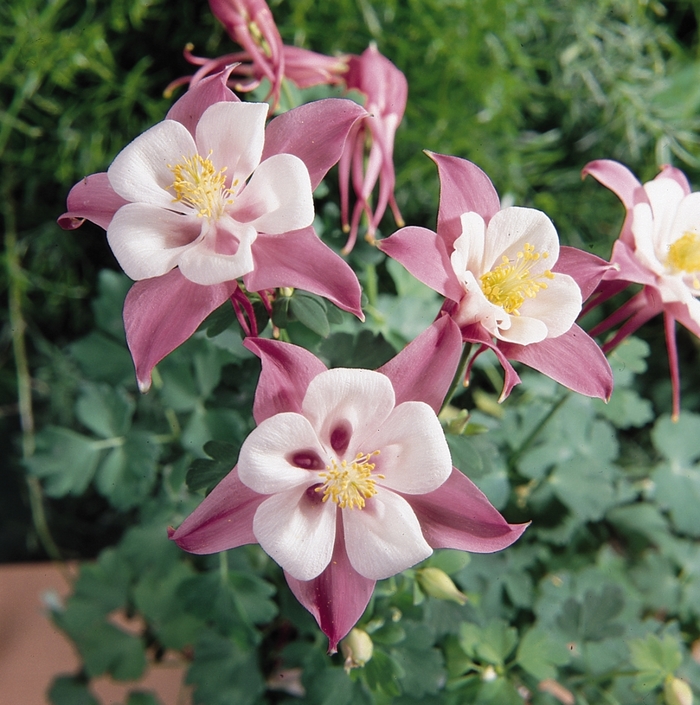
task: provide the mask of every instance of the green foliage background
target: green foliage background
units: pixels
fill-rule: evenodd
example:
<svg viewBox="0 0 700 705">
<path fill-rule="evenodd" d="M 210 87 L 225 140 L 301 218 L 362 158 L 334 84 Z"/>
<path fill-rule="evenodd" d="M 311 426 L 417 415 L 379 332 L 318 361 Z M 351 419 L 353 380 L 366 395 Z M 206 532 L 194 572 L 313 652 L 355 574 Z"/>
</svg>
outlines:
<svg viewBox="0 0 700 705">
<path fill-rule="evenodd" d="M 373 660 L 346 676 L 340 656 L 329 657 L 315 623 L 289 594 L 279 569 L 255 546 L 212 557 L 186 556 L 167 540 L 166 527 L 180 522 L 233 464 L 252 423 L 250 411 L 258 367 L 224 312 L 159 366 L 152 392 L 139 396 L 123 335 L 121 305 L 128 286 L 97 227 L 65 233 L 55 224 L 71 185 L 86 174 L 105 169 L 122 146 L 163 117 L 172 101 L 161 94 L 172 78 L 192 72 L 180 52 L 191 41 L 197 54 L 215 56 L 234 49 L 204 2 L 23 0 L 0 5 L 0 199 L 5 245 L 1 283 L 10 304 L 0 312 L 0 434 L 8 454 L 0 480 L 0 562 L 50 557 L 87 558 L 68 603 L 55 609 L 54 620 L 78 646 L 84 670 L 59 677 L 51 688 L 55 704 L 95 703 L 89 680 L 104 673 L 129 682 L 169 651 L 186 662 L 197 705 L 301 702 L 269 685 L 279 668 L 300 668 L 305 703 L 556 704 L 544 685 L 557 680 L 581 705 L 663 703 L 673 677 L 683 677 L 700 694 L 700 667 L 693 655 L 700 637 L 700 489 L 697 342 L 680 331 L 684 411 L 677 425 L 668 418 L 670 393 L 660 324 L 653 322 L 611 356 L 617 388 L 608 406 L 568 393 L 546 378 L 525 372 L 522 384 L 504 405 L 498 406 L 499 370 L 487 356 L 479 363 L 471 389 L 459 396 L 447 428 L 455 464 L 475 481 L 510 521 L 533 521 L 522 540 L 502 554 L 478 557 L 439 551 L 427 563 L 448 573 L 470 599 L 464 606 L 425 596 L 417 577 L 422 565 L 380 585 L 361 623 L 376 645 Z M 282 0 L 270 3 L 285 41 L 326 53 L 363 51 L 371 40 L 409 77 L 409 104 L 396 142 L 397 197 L 407 223 L 434 226 L 438 191 L 436 172 L 422 149 L 470 158 L 488 172 L 502 197 L 547 211 L 565 242 L 608 256 L 624 212 L 614 195 L 590 180 L 580 183 L 580 168 L 593 158 L 617 158 L 647 181 L 663 162 L 674 162 L 698 184 L 700 73 L 694 5 L 626 0 L 386 0 Z M 297 291 L 275 309 L 289 336 L 333 365 L 377 367 L 427 326 L 440 306 L 439 298 L 363 242 L 350 257 L 368 296 L 368 323 L 362 327 L 320 300 Z M 317 206 L 324 240 L 341 247 L 335 175 Z M 116 609 L 143 616 L 146 629 L 138 637 L 121 631 L 107 619 Z M 128 705 L 152 705 L 156 698 L 135 688 Z M 389 216 L 381 228 L 385 236 L 394 230 Z"/>
</svg>

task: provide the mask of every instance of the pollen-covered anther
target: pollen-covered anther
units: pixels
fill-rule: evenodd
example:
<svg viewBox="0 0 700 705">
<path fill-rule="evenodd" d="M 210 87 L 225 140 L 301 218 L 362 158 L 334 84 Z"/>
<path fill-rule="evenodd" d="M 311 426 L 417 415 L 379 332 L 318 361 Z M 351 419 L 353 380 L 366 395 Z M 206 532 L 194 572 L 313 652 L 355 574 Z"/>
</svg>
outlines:
<svg viewBox="0 0 700 705">
<path fill-rule="evenodd" d="M 182 161 L 174 166 L 168 165 L 174 175 L 175 179 L 171 187 L 176 196 L 173 202 L 180 202 L 186 204 L 197 210 L 197 216 L 210 218 L 220 216 L 225 206 L 233 203 L 232 193 L 226 186 L 225 167 L 217 171 L 213 163 L 209 157 L 205 158 L 197 154 L 191 157 L 183 157 Z M 239 181 L 235 180 L 232 186 L 236 186 Z"/>
<path fill-rule="evenodd" d="M 384 479 L 383 475 L 379 474 L 371 475 L 376 465 L 369 460 L 381 451 L 377 450 L 367 454 L 358 453 L 350 465 L 345 459 L 339 463 L 334 459 L 326 468 L 326 472 L 319 473 L 320 477 L 325 480 L 324 484 L 316 488 L 316 492 L 323 492 L 323 503 L 330 499 L 342 509 L 364 508 L 366 499 L 377 494 L 375 483 L 376 479 Z"/>
<path fill-rule="evenodd" d="M 700 272 L 700 234 L 693 232 L 686 232 L 679 238 L 669 246 L 666 264 L 673 271 L 677 273 L 684 272 L 684 273 L 693 274 Z M 700 282 L 696 275 L 693 279 L 693 287 L 700 290 Z"/>
<path fill-rule="evenodd" d="M 532 245 L 526 243 L 522 251 L 518 252 L 513 262 L 505 254 L 502 259 L 502 263 L 480 277 L 480 283 L 483 293 L 490 302 L 501 307 L 509 314 L 519 315 L 519 309 L 527 298 L 534 298 L 539 291 L 548 287 L 546 281 L 555 278 L 550 270 L 546 270 L 540 274 L 535 276 L 531 275 L 531 269 L 534 263 L 549 256 L 547 252 L 537 253 Z"/>
</svg>

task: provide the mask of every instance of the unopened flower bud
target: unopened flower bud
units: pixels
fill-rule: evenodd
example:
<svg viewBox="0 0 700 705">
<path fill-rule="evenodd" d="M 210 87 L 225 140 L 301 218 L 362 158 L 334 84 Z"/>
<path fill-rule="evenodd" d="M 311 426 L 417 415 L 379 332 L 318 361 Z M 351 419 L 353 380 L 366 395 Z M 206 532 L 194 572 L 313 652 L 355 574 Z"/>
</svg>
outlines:
<svg viewBox="0 0 700 705">
<path fill-rule="evenodd" d="M 438 599 L 454 601 L 463 606 L 467 601 L 467 596 L 459 590 L 455 584 L 447 574 L 439 568 L 431 567 L 427 567 L 417 571 L 417 578 L 421 588 L 427 594 Z"/>
<path fill-rule="evenodd" d="M 664 695 L 666 705 L 693 705 L 693 696 L 691 688 L 686 681 L 669 675 L 666 680 L 664 686 Z"/>
<path fill-rule="evenodd" d="M 373 650 L 373 643 L 368 633 L 361 629 L 353 628 L 347 636 L 342 641 L 340 645 L 341 651 L 345 658 L 344 669 L 348 674 L 351 669 L 364 667 L 367 662 L 372 658 Z"/>
</svg>

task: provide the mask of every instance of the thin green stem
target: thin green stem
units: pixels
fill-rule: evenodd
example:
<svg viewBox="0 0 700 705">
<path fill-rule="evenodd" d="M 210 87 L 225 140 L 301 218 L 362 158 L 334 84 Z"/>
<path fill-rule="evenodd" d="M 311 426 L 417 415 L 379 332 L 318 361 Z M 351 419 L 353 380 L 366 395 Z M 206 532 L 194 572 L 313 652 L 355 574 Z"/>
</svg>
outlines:
<svg viewBox="0 0 700 705">
<path fill-rule="evenodd" d="M 228 580 L 228 555 L 227 551 L 221 551 L 219 554 L 219 572 L 221 580 L 225 584 Z"/>
<path fill-rule="evenodd" d="M 472 343 L 467 342 L 464 345 L 457 370 L 440 409 L 440 413 L 448 406 L 459 387 L 463 385 L 463 381 L 472 348 Z"/>
<path fill-rule="evenodd" d="M 368 301 L 370 307 L 377 308 L 378 290 L 378 280 L 376 268 L 375 264 L 365 264 L 365 291 Z"/>
</svg>

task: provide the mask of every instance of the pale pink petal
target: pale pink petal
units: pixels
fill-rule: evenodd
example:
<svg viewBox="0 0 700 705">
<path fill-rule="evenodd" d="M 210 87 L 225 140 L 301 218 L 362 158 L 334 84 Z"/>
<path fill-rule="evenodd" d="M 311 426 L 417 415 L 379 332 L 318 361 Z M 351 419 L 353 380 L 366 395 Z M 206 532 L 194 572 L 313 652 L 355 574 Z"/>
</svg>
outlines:
<svg viewBox="0 0 700 705">
<path fill-rule="evenodd" d="M 114 191 L 128 201 L 146 203 L 185 213 L 194 211 L 191 207 L 175 200 L 174 193 L 171 189 L 175 179 L 173 168 L 185 158 L 190 158 L 197 154 L 197 149 L 191 135 L 182 124 L 173 120 L 164 120 L 140 135 L 122 150 L 111 164 L 107 172 Z"/>
<path fill-rule="evenodd" d="M 114 255 L 127 276 L 134 280 L 141 280 L 160 276 L 172 270 L 186 251 L 194 246 L 194 242 L 200 235 L 203 222 L 194 216 L 187 216 L 144 203 L 128 203 L 116 212 L 107 230 L 107 238 Z"/>
<path fill-rule="evenodd" d="M 342 510 L 342 518 L 346 549 L 351 565 L 362 575 L 373 580 L 388 578 L 416 564 L 432 554 L 432 550 L 422 534 L 420 525 L 412 508 L 408 501 L 394 492 L 377 487 L 377 494 L 369 499 L 363 509 L 350 509 Z"/>
<path fill-rule="evenodd" d="M 404 348 L 401 352 L 377 370 L 390 379 L 394 389 L 397 405 L 407 401 L 424 401 L 437 413 L 441 407 L 442 403 L 456 371 L 461 353 L 461 334 L 458 327 L 450 316 L 442 316 Z"/>
<path fill-rule="evenodd" d="M 178 263 L 183 276 L 196 283 L 204 285 L 214 285 L 228 281 L 233 281 L 252 271 L 255 266 L 251 247 L 258 234 L 252 226 L 238 223 L 226 216 L 215 221 L 205 222 L 204 227 L 208 230 L 204 238 L 182 253 Z"/>
<path fill-rule="evenodd" d="M 269 123 L 265 135 L 265 143 L 262 157 L 263 161 L 276 154 L 284 153 L 296 155 L 305 163 L 311 179 L 312 189 L 316 188 L 331 167 L 339 160 L 348 134 L 357 120 L 367 114 L 365 110 L 354 102 L 346 99 L 325 99 L 300 106 L 275 118 Z"/>
<path fill-rule="evenodd" d="M 667 249 L 671 239 L 672 230 L 678 209 L 684 199 L 683 188 L 674 179 L 656 179 L 645 184 L 644 188 L 650 202 L 653 216 L 653 239 L 656 256 L 659 261 L 663 262 L 667 254 Z M 635 241 L 638 242 L 637 235 L 637 227 L 636 222 L 632 225 L 635 236 Z M 697 210 L 697 205 L 695 209 L 691 207 L 690 211 Z M 689 200 L 696 200 L 690 196 Z M 677 236 L 683 235 L 681 231 Z M 638 206 L 635 210 L 635 221 L 636 213 Z"/>
<path fill-rule="evenodd" d="M 493 215 L 500 210 L 500 203 L 497 192 L 488 176 L 478 167 L 465 159 L 428 152 L 428 156 L 438 165 L 440 184 L 440 199 L 438 219 L 438 233 L 450 249 L 455 239 L 462 234 L 460 217 L 467 212 L 476 212 L 488 223 Z"/>
<path fill-rule="evenodd" d="M 612 264 L 617 268 L 605 274 L 605 280 L 620 279 L 626 281 L 649 285 L 654 285 L 656 281 L 656 276 L 652 270 L 642 264 L 635 254 L 631 247 L 618 239 L 614 244 L 611 259 Z"/>
<path fill-rule="evenodd" d="M 296 598 L 315 618 L 319 626 L 329 639 L 329 653 L 335 653 L 339 642 L 352 628 L 361 617 L 372 595 L 375 582 L 362 576 L 351 566 L 346 553 L 342 525 L 336 529 L 336 541 L 332 558 L 325 570 L 316 578 L 310 581 L 298 581 L 286 572 L 285 577 L 290 588 Z"/>
<path fill-rule="evenodd" d="M 474 211 L 461 215 L 462 235 L 454 243 L 454 251 L 451 259 L 454 270 L 458 277 L 465 270 L 469 270 L 476 274 L 480 274 L 487 271 L 484 265 L 486 226 L 484 219 Z M 456 257 L 457 254 L 461 255 L 459 264 Z"/>
<path fill-rule="evenodd" d="M 463 291 L 450 263 L 450 254 L 444 240 L 434 232 L 422 227 L 409 226 L 401 229 L 388 238 L 377 241 L 378 248 L 400 263 L 417 279 L 442 295 L 455 301 L 460 301 Z"/>
<path fill-rule="evenodd" d="M 670 303 L 663 308 L 668 312 L 694 335 L 700 338 L 700 301 L 694 298 L 692 304 Z"/>
<path fill-rule="evenodd" d="M 269 158 L 260 164 L 230 210 L 231 216 L 240 222 L 249 223 L 256 231 L 272 235 L 276 235 L 301 229 L 312 225 L 314 218 L 314 208 L 312 191 L 306 166 L 297 156 L 281 154 Z"/>
<path fill-rule="evenodd" d="M 71 230 L 80 226 L 87 219 L 101 227 L 107 229 L 115 212 L 128 202 L 117 194 L 112 187 L 107 172 L 88 175 L 75 184 L 68 195 L 67 204 L 68 211 L 58 218 L 58 224 L 64 229 Z"/>
<path fill-rule="evenodd" d="M 669 230 L 668 246 L 670 245 L 685 234 L 689 232 L 700 236 L 700 192 L 695 192 L 683 198 L 678 207 Z"/>
<path fill-rule="evenodd" d="M 500 306 L 492 303 L 487 299 L 475 277 L 471 271 L 465 271 L 462 278 L 463 295 L 457 309 L 453 314 L 456 322 L 460 327 L 479 323 L 494 336 L 500 330 L 504 330 L 511 326 L 511 316 Z"/>
<path fill-rule="evenodd" d="M 546 280 L 546 289 L 541 290 L 532 298 L 526 298 L 520 309 L 520 318 L 530 317 L 542 321 L 547 327 L 547 338 L 555 338 L 569 330 L 576 320 L 582 308 L 582 302 L 581 291 L 573 278 L 565 274 L 553 274 L 553 279 Z"/>
<path fill-rule="evenodd" d="M 256 423 L 260 424 L 266 419 L 283 412 L 301 412 L 303 398 L 312 379 L 327 369 L 323 363 L 313 354 L 301 347 L 278 341 L 259 338 L 246 338 L 242 344 L 261 359 L 262 368 L 256 391 L 253 413 Z"/>
<path fill-rule="evenodd" d="M 288 412 L 277 414 L 267 419 L 257 426 L 246 439 L 241 447 L 238 464 L 239 477 L 244 484 L 260 494 L 273 494 L 287 491 L 295 487 L 306 486 L 320 482 L 316 473 L 310 470 L 321 470 L 325 468 L 326 454 L 308 420 L 300 414 Z M 310 468 L 308 463 L 301 467 L 296 459 L 302 453 L 305 459 L 312 455 L 317 461 L 316 467 Z"/>
<path fill-rule="evenodd" d="M 680 375 L 676 337 L 675 317 L 666 309 L 664 312 L 664 323 L 667 351 L 669 362 L 670 374 L 672 386 L 672 420 L 677 421 L 680 414 Z"/>
<path fill-rule="evenodd" d="M 451 455 L 440 423 L 434 410 L 425 403 L 418 401 L 410 401 L 398 405 L 392 412 L 376 434 L 367 441 L 367 448 L 372 450 L 379 449 L 380 453 L 371 460 L 376 464 L 375 472 L 385 476 L 377 481 L 381 486 L 407 494 L 422 494 L 433 491 L 449 477 L 452 467 Z"/>
<path fill-rule="evenodd" d="M 556 264 L 551 268 L 551 272 L 566 274 L 570 276 L 575 280 L 581 291 L 581 296 L 584 301 L 588 299 L 597 287 L 604 275 L 612 270 L 614 266 L 601 258 L 574 247 L 561 246 Z"/>
<path fill-rule="evenodd" d="M 509 525 L 482 492 L 464 475 L 458 469 L 453 469 L 449 479 L 434 492 L 424 495 L 406 497 L 418 519 L 424 536 L 431 548 L 450 548 L 479 553 L 489 553 L 501 550 L 509 546 L 519 538 L 528 525 Z"/>
<path fill-rule="evenodd" d="M 668 164 L 662 166 L 660 173 L 654 179 L 663 179 L 665 178 L 672 179 L 678 183 L 681 187 L 684 195 L 690 194 L 691 190 L 687 177 L 682 171 Z"/>
<path fill-rule="evenodd" d="M 177 268 L 162 276 L 137 282 L 128 292 L 124 305 L 124 319 L 127 342 L 135 364 L 137 378 L 141 391 L 147 391 L 151 383 L 151 371 L 157 363 L 191 336 L 206 317 L 232 295 L 237 286 L 236 282 L 225 282 L 216 286 L 202 286 L 191 282 L 184 278 Z"/>
<path fill-rule="evenodd" d="M 312 227 L 275 236 L 260 234 L 252 247 L 255 269 L 244 277 L 245 286 L 250 292 L 279 287 L 290 287 L 299 288 L 323 296 L 341 308 L 364 320 L 361 308 L 361 289 L 356 275 L 346 262 L 319 239 Z"/>
<path fill-rule="evenodd" d="M 331 440 L 335 431 L 341 432 L 346 436 L 352 437 L 347 456 L 353 458 L 359 452 L 365 454 L 378 449 L 361 446 L 379 429 L 389 416 L 395 404 L 395 395 L 391 382 L 385 375 L 371 370 L 336 368 L 319 374 L 309 384 L 302 406 L 302 413 L 309 419 L 319 438 L 328 447 L 335 447 Z"/>
<path fill-rule="evenodd" d="M 186 93 L 174 103 L 166 115 L 166 119 L 177 121 L 184 125 L 194 138 L 197 124 L 205 110 L 216 102 L 236 102 L 240 100 L 226 85 L 232 66 L 228 66 L 217 73 L 199 80 L 196 84 L 192 85 Z"/>
<path fill-rule="evenodd" d="M 234 183 L 231 187 L 235 194 L 237 185 L 239 189 L 260 162 L 264 142 L 265 124 L 269 107 L 267 103 L 224 102 L 211 105 L 203 114 L 196 128 L 196 142 L 199 154 L 205 157 L 209 156 L 217 170 L 226 168 L 227 184 Z"/>
<path fill-rule="evenodd" d="M 323 502 L 318 498 L 309 496 L 313 489 L 294 489 L 270 496 L 257 509 L 253 522 L 253 530 L 256 538 L 265 552 L 287 572 L 298 580 L 311 580 L 323 572 L 330 562 L 335 541 L 337 506 L 332 502 Z"/>
<path fill-rule="evenodd" d="M 253 518 L 258 506 L 267 498 L 252 491 L 241 482 L 235 467 L 184 521 L 177 530 L 169 533 L 170 537 L 183 550 L 198 554 L 209 554 L 227 550 L 246 544 L 255 543 L 256 539 L 253 533 Z"/>
<path fill-rule="evenodd" d="M 523 345 L 528 345 L 542 341 L 547 337 L 547 325 L 539 319 L 523 316 L 510 315 L 507 326 L 503 325 L 499 326 L 498 330 L 492 334 L 500 340 L 517 343 Z"/>
<path fill-rule="evenodd" d="M 506 343 L 499 343 L 502 352 L 509 358 L 520 362 L 546 375 L 575 392 L 588 396 L 608 400 L 613 390 L 613 378 L 609 363 L 600 348 L 592 338 L 575 323 L 568 332 L 556 338 L 550 338 L 538 343 L 525 346 Z"/>
<path fill-rule="evenodd" d="M 348 56 L 327 56 L 297 46 L 284 45 L 282 49 L 285 65 L 284 73 L 286 78 L 291 81 L 300 88 L 306 88 L 318 85 L 331 85 L 342 82 L 342 75 L 347 69 Z"/>
<path fill-rule="evenodd" d="M 663 273 L 664 267 L 659 260 L 656 237 L 656 228 L 651 207 L 645 203 L 640 203 L 633 208 L 632 232 L 634 239 L 634 254 L 641 264 L 655 274 L 659 275 Z"/>
</svg>

